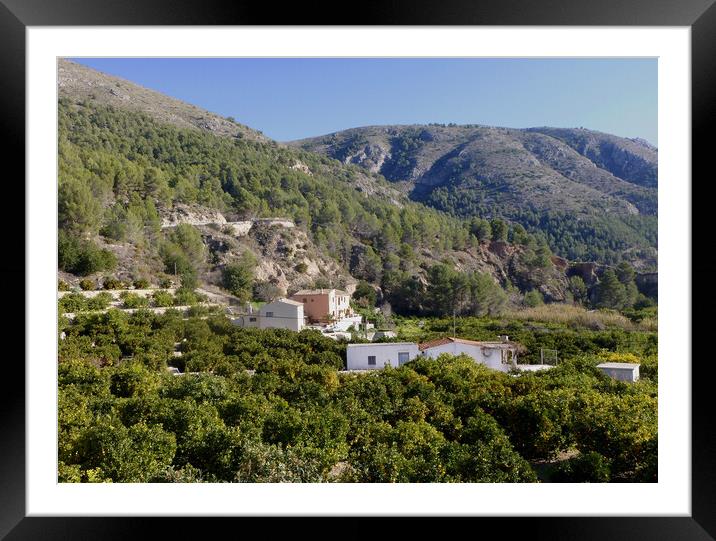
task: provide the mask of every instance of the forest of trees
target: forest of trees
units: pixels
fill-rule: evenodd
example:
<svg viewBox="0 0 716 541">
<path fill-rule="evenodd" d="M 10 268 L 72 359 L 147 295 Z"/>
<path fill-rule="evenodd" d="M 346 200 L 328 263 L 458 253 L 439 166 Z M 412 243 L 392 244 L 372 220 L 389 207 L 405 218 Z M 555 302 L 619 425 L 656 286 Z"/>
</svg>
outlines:
<svg viewBox="0 0 716 541">
<path fill-rule="evenodd" d="M 184 319 L 176 311 L 158 316 L 142 310 L 130 316 L 113 309 L 105 314 L 80 315 L 72 322 L 59 322 L 65 338 L 59 341 L 59 482 L 534 482 L 546 475 L 554 482 L 656 481 L 656 368 L 644 372 L 642 381 L 631 385 L 609 379 L 594 367 L 606 355 L 634 358 L 655 355 L 655 342 L 649 333 L 555 329 L 547 334 L 532 333 L 532 345 L 560 343 L 561 351 L 572 351 L 557 368 L 547 372 L 516 377 L 487 369 L 466 358 L 419 359 L 394 370 L 390 368 L 365 375 L 339 373 L 345 359 L 345 345 L 311 331 L 239 329 L 221 315 Z M 492 333 L 495 325 L 468 317 L 461 333 Z M 566 457 L 547 475 L 539 465 L 566 452 Z M 176 376 L 164 370 L 168 360 L 183 371 L 196 373 Z M 426 337 L 446 324 L 437 319 L 425 327 Z M 182 356 L 172 356 L 177 347 Z M 618 350 L 632 353 L 603 353 Z"/>
<path fill-rule="evenodd" d="M 457 250 L 475 251 L 481 242 L 501 240 L 540 250 L 540 262 L 552 255 L 545 239 L 528 233 L 522 226 L 501 220 L 459 219 L 406 200 L 398 206 L 380 197 L 365 196 L 357 188 L 357 179 L 367 174 L 361 170 L 315 154 L 272 144 L 222 138 L 194 130 L 184 130 L 158 123 L 144 115 L 88 103 L 80 104 L 59 100 L 59 185 L 60 269 L 81 276 L 114 269 L 112 253 L 94 244 L 98 234 L 109 242 L 131 243 L 148 256 L 156 255 L 164 264 L 167 274 L 179 273 L 189 286 L 203 265 L 197 232 L 189 226 L 165 234 L 160 228 L 159 210 L 178 203 L 203 205 L 239 218 L 282 216 L 293 219 L 298 226 L 306 230 L 320 251 L 333 258 L 355 277 L 380 285 L 384 278 L 394 283 L 396 272 L 424 274 L 419 265 L 422 250 L 434 256 Z M 311 175 L 291 167 L 298 160 L 308 165 Z M 375 175 L 370 181 L 379 186 L 386 181 Z"/>
</svg>

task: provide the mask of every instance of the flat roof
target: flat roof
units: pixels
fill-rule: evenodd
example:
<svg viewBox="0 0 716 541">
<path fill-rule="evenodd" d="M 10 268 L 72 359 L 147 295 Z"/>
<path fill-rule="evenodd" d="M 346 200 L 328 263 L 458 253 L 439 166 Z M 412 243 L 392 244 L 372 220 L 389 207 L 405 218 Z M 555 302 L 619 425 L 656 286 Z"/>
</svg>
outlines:
<svg viewBox="0 0 716 541">
<path fill-rule="evenodd" d="M 551 369 L 555 367 L 554 365 L 539 364 L 529 365 L 521 365 L 519 364 L 515 366 L 518 370 L 530 372 L 543 370 L 547 370 Z"/>
<path fill-rule="evenodd" d="M 624 363 L 608 362 L 597 365 L 598 368 L 626 369 L 631 369 L 636 368 L 640 366 L 640 364 L 634 363 Z"/>
</svg>

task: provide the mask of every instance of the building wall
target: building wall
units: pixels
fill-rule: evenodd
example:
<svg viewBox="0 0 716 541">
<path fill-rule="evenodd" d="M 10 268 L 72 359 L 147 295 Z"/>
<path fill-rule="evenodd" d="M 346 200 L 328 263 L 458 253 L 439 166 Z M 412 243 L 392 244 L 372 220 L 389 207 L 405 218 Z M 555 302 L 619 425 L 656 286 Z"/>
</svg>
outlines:
<svg viewBox="0 0 716 541">
<path fill-rule="evenodd" d="M 621 381 L 625 381 L 634 382 L 639 379 L 639 367 L 630 368 L 620 368 L 602 367 L 598 367 L 602 372 L 614 379 Z"/>
<path fill-rule="evenodd" d="M 299 332 L 303 327 L 303 321 L 304 311 L 303 306 L 298 306 L 280 301 L 276 301 L 262 306 L 259 313 L 259 327 L 263 329 L 268 328 L 283 328 Z M 273 317 L 267 317 L 267 312 L 273 312 Z"/>
<path fill-rule="evenodd" d="M 290 299 L 304 304 L 304 314 L 309 320 L 314 321 L 326 322 L 328 320 L 329 308 L 329 296 L 327 292 L 323 294 L 305 295 L 294 295 L 290 297 Z"/>
<path fill-rule="evenodd" d="M 311 321 L 323 323 L 327 323 L 331 317 L 336 320 L 346 318 L 350 312 L 350 295 L 337 295 L 335 290 L 327 290 L 325 293 L 300 295 L 296 294 L 292 295 L 289 299 L 304 303 L 304 313 Z"/>
<path fill-rule="evenodd" d="M 259 328 L 259 321 L 260 317 L 258 312 L 253 314 L 248 315 L 240 315 L 231 320 L 233 324 L 243 328 Z"/>
<path fill-rule="evenodd" d="M 349 370 L 362 370 L 381 369 L 387 364 L 394 367 L 399 367 L 398 356 L 399 352 L 408 352 L 408 360 L 412 360 L 419 355 L 418 344 L 410 343 L 386 343 L 384 344 L 349 344 L 347 347 L 347 361 L 346 368 Z M 368 365 L 368 356 L 376 356 L 376 365 Z"/>
<path fill-rule="evenodd" d="M 464 353 L 472 358 L 477 362 L 498 371 L 507 372 L 512 368 L 512 364 L 506 364 L 502 362 L 502 350 L 498 349 L 488 349 L 489 355 L 484 355 L 482 346 L 466 344 L 455 342 L 432 347 L 423 352 L 427 357 L 436 358 L 441 354 L 446 353 L 453 355 L 459 355 Z"/>
<path fill-rule="evenodd" d="M 329 298 L 329 303 L 330 313 L 337 319 L 341 319 L 347 316 L 350 311 L 350 297 L 347 295 L 338 294 L 334 291 L 331 291 Z"/>
</svg>

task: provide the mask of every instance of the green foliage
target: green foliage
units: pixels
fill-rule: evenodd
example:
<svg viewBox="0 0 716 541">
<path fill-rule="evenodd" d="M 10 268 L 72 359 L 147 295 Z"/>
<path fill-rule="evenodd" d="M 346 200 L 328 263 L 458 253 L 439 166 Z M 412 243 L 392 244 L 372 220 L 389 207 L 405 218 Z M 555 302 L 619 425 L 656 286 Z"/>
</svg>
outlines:
<svg viewBox="0 0 716 541">
<path fill-rule="evenodd" d="M 256 264 L 256 260 L 250 252 L 244 252 L 242 258 L 236 263 L 230 264 L 225 267 L 222 273 L 223 286 L 233 295 L 237 297 L 242 302 L 248 301 L 252 295 L 254 279 L 254 269 Z"/>
<path fill-rule="evenodd" d="M 87 310 L 103 310 L 107 308 L 113 300 L 112 294 L 103 291 L 92 297 L 87 299 L 86 306 Z"/>
<path fill-rule="evenodd" d="M 197 303 L 198 299 L 196 294 L 193 290 L 186 288 L 182 287 L 177 290 L 174 297 L 174 306 L 182 306 L 193 305 Z"/>
<path fill-rule="evenodd" d="M 569 482 L 573 483 L 578 482 L 601 483 L 609 482 L 611 478 L 611 473 L 610 460 L 595 451 L 591 451 L 569 459 L 560 464 L 557 470 L 552 477 L 552 481 L 561 482 Z"/>
<path fill-rule="evenodd" d="M 501 313 L 507 301 L 507 297 L 504 291 L 488 274 L 478 272 L 460 273 L 445 263 L 440 263 L 427 268 L 427 286 L 423 286 L 422 282 L 415 276 L 408 273 L 395 271 L 385 274 L 382 285 L 384 295 L 396 312 L 400 314 L 416 315 L 420 314 L 429 315 L 493 315 Z"/>
<path fill-rule="evenodd" d="M 158 307 L 168 307 L 174 305 L 174 297 L 171 293 L 162 290 L 158 290 L 152 293 L 152 302 L 153 306 Z"/>
<path fill-rule="evenodd" d="M 569 290 L 572 294 L 575 301 L 582 303 L 586 301 L 588 297 L 588 290 L 586 285 L 582 277 L 577 275 L 569 277 Z"/>
<path fill-rule="evenodd" d="M 361 306 L 366 308 L 375 306 L 377 298 L 377 294 L 374 288 L 366 281 L 360 281 L 357 286 L 352 296 L 353 299 Z"/>
<path fill-rule="evenodd" d="M 172 280 L 169 278 L 162 278 L 159 283 L 159 287 L 163 289 L 168 289 L 172 287 L 174 285 Z"/>
<path fill-rule="evenodd" d="M 540 305 L 544 303 L 543 297 L 539 290 L 533 289 L 525 293 L 524 298 L 524 304 L 529 307 L 535 307 Z"/>
<path fill-rule="evenodd" d="M 59 174 L 62 183 L 81 185 L 97 196 L 92 201 L 101 203 L 99 218 L 89 220 L 93 232 L 99 223 L 104 237 L 136 244 L 160 255 L 168 274 L 186 274 L 186 286 L 191 287 L 191 269 L 199 272 L 206 261 L 196 235 L 189 233 L 191 226 L 175 228 L 162 240 L 156 209 L 177 203 L 198 204 L 245 217 L 264 216 L 282 216 L 293 220 L 310 235 L 319 249 L 350 269 L 358 277 L 379 284 L 384 265 L 388 271 L 395 265 L 398 251 L 426 249 L 436 254 L 453 249 L 465 249 L 472 240 L 469 224 L 414 202 L 404 201 L 399 208 L 386 198 L 363 196 L 357 179 L 368 175 L 354 167 L 307 152 L 275 145 L 219 137 L 197 130 L 185 130 L 159 123 L 140 113 L 119 110 L 91 103 L 74 104 L 62 99 L 59 104 Z M 396 148 L 408 149 L 420 144 L 425 134 L 419 129 L 413 134 L 405 134 Z M 292 168 L 298 159 L 310 168 L 311 174 Z M 397 153 L 393 158 L 396 169 L 405 168 Z M 377 187 L 386 182 L 381 177 L 369 175 Z M 61 231 L 70 227 L 69 219 L 60 223 Z M 307 271 L 297 262 L 297 272 Z M 365 247 L 365 251 L 353 251 L 354 247 Z"/>
<path fill-rule="evenodd" d="M 67 233 L 62 229 L 58 236 L 58 264 L 60 269 L 67 272 L 81 276 L 87 276 L 99 272 L 107 270 L 113 270 L 116 266 L 117 262 L 116 257 L 111 251 L 97 247 L 93 242 L 84 240 Z"/>
<path fill-rule="evenodd" d="M 151 286 L 148 280 L 141 278 L 139 279 L 135 279 L 133 282 L 133 287 L 136 289 L 147 289 Z"/>
<path fill-rule="evenodd" d="M 184 319 L 177 313 L 129 315 L 110 310 L 107 314 L 83 315 L 66 325 L 58 364 L 60 481 L 65 482 L 324 482 L 534 482 L 538 479 L 530 461 L 554 459 L 567 451 L 578 454 L 560 465 L 550 480 L 571 482 L 656 481 L 656 386 L 648 379 L 632 385 L 610 380 L 594 367 L 601 359 L 644 354 L 650 347 L 647 333 L 623 333 L 555 328 L 541 334 L 521 327 L 521 323 L 469 318 L 458 320 L 461 336 L 490 340 L 503 331 L 538 352 L 540 346 L 557 346 L 562 363 L 550 371 L 515 377 L 480 366 L 467 357 L 418 358 L 396 369 L 390 368 L 364 375 L 342 373 L 346 346 L 310 329 L 297 333 L 281 329 L 244 329 L 233 326 L 223 315 Z M 452 320 L 425 320 L 424 339 Z M 167 358 L 184 372 L 200 372 L 173 377 L 164 371 Z M 177 343 L 183 356 L 172 358 Z"/>
<path fill-rule="evenodd" d="M 131 292 L 127 291 L 123 291 L 120 295 L 120 299 L 124 302 L 122 304 L 124 308 L 133 309 L 144 307 L 148 306 L 149 302 L 147 298 Z"/>
<path fill-rule="evenodd" d="M 492 236 L 492 241 L 506 241 L 508 234 L 508 224 L 504 220 L 497 218 L 490 221 L 490 225 Z"/>
<path fill-rule="evenodd" d="M 87 301 L 85 297 L 79 293 L 70 293 L 65 295 L 58 301 L 58 305 L 61 311 L 65 313 L 76 313 L 87 309 Z"/>
<path fill-rule="evenodd" d="M 61 179 L 58 194 L 58 221 L 60 228 L 64 231 L 79 234 L 96 232 L 100 221 L 101 207 L 99 202 L 92 192 L 90 186 L 77 180 Z"/>
<path fill-rule="evenodd" d="M 639 293 L 635 281 L 635 274 L 629 263 L 623 262 L 614 269 L 609 269 L 605 270 L 601 277 L 599 284 L 595 287 L 595 306 L 599 308 L 605 308 L 618 310 L 622 310 L 630 308 L 634 306 L 639 298 Z"/>
<path fill-rule="evenodd" d="M 71 288 L 70 287 L 68 283 L 62 280 L 59 280 L 58 283 L 58 291 L 70 291 Z"/>
<path fill-rule="evenodd" d="M 121 289 L 124 287 L 124 283 L 120 280 L 114 277 L 106 277 L 103 282 L 103 288 L 107 290 L 112 290 Z"/>
<path fill-rule="evenodd" d="M 79 282 L 80 289 L 85 290 L 95 290 L 96 288 L 96 283 L 93 281 L 88 279 L 84 279 Z"/>
</svg>

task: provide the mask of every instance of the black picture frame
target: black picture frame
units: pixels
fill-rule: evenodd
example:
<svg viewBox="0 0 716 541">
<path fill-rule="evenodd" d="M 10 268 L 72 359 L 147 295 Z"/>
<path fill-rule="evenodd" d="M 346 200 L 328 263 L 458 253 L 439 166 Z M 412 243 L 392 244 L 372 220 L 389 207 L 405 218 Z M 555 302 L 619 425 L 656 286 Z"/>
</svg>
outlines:
<svg viewBox="0 0 716 541">
<path fill-rule="evenodd" d="M 702 180 L 692 183 L 692 255 L 692 283 L 699 286 L 698 302 L 692 305 L 692 336 L 708 338 L 709 313 L 700 318 L 696 306 L 707 307 L 713 304 L 714 292 L 709 280 L 716 269 L 716 256 L 710 240 L 708 197 L 693 197 L 693 193 L 711 177 L 709 130 L 716 116 L 716 0 L 505 0 L 484 2 L 463 0 L 442 0 L 438 2 L 398 0 L 382 3 L 363 3 L 341 16 L 334 3 L 280 4 L 173 0 L 127 0 L 123 1 L 71 0 L 0 0 L 0 88 L 2 113 L 0 117 L 6 138 L 3 155 L 5 166 L 15 165 L 13 179 L 6 175 L 4 188 L 10 205 L 23 214 L 25 158 L 25 31 L 27 26 L 177 25 L 315 25 L 318 13 L 324 14 L 324 24 L 374 25 L 637 26 L 686 26 L 691 28 L 692 61 L 692 177 Z M 703 540 L 716 538 L 716 426 L 711 410 L 711 371 L 708 355 L 697 356 L 694 348 L 692 367 L 692 510 L 691 517 L 514 517 L 477 519 L 499 529 L 501 537 L 523 534 L 529 539 L 624 539 Z M 0 449 L 0 539 L 113 539 L 143 533 L 161 521 L 162 537 L 187 537 L 191 531 L 186 520 L 166 521 L 149 518 L 113 518 L 25 517 L 25 371 L 17 356 L 4 358 L 4 385 L 0 397 L 1 438 Z M 312 536 L 365 537 L 374 533 L 373 518 L 350 519 L 348 524 L 316 527 L 313 520 L 290 521 L 293 536 L 304 526 Z M 3 283 L 31 285 L 25 280 L 24 235 L 4 235 L 8 257 L 1 259 Z M 266 532 L 286 528 L 285 521 L 272 518 L 244 519 Z M 424 520 L 414 519 L 403 527 L 402 538 L 425 529 Z M 24 306 L 19 286 L 10 293 L 12 306 Z M 206 535 L 207 521 L 201 520 L 199 526 Z M 24 223 L 24 216 L 15 216 L 15 223 Z M 15 317 L 16 324 L 24 324 L 25 318 Z M 18 337 L 18 332 L 4 336 Z"/>
</svg>

